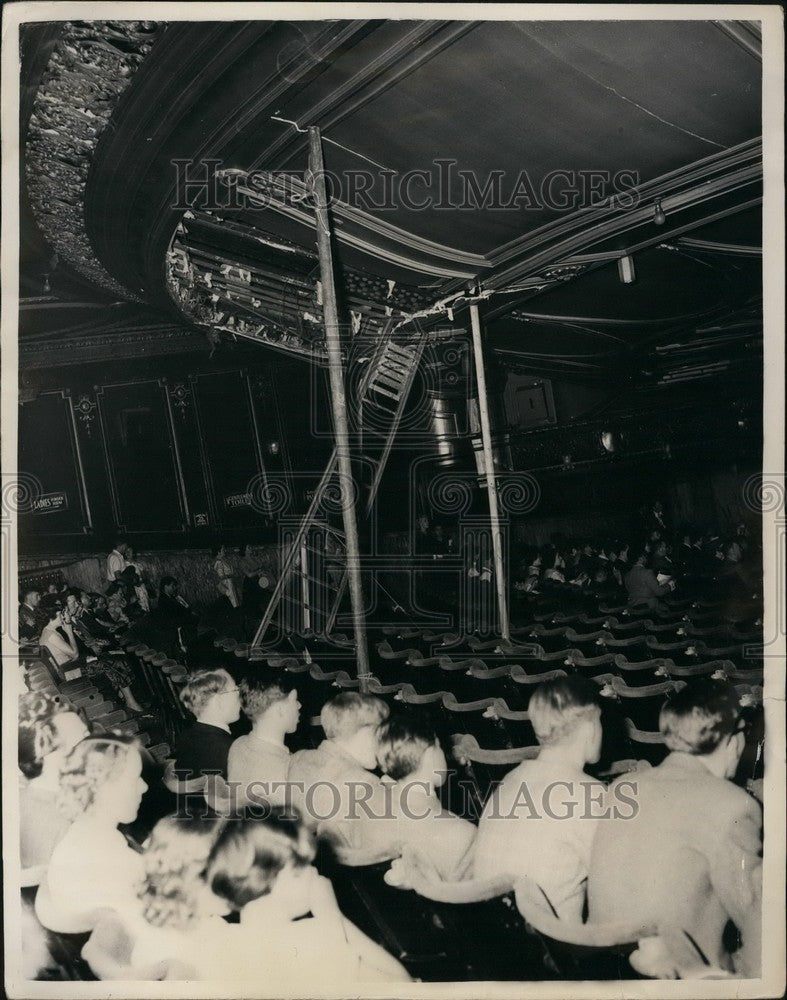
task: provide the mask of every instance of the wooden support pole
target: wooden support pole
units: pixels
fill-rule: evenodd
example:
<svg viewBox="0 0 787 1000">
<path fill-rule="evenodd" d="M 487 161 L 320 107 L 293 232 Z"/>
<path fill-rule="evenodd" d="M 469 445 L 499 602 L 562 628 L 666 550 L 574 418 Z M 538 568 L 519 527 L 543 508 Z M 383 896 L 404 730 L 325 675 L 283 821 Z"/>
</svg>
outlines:
<svg viewBox="0 0 787 1000">
<path fill-rule="evenodd" d="M 478 401 L 489 507 L 493 548 L 496 587 L 497 591 L 499 627 L 502 638 L 510 640 L 510 632 L 507 601 L 507 582 L 505 577 L 498 506 L 497 488 L 494 467 L 487 393 L 483 354 L 481 326 L 478 305 L 474 301 L 470 307 Z"/>
<path fill-rule="evenodd" d="M 313 126 L 308 128 L 309 142 L 309 163 L 313 179 L 317 240 L 322 286 L 324 323 L 328 356 L 331 399 L 341 495 L 346 557 L 360 691 L 367 692 L 370 673 L 360 562 L 360 550 L 355 508 L 346 398 L 342 364 L 340 335 L 333 266 L 329 218 L 325 182 L 320 129 Z"/>
</svg>

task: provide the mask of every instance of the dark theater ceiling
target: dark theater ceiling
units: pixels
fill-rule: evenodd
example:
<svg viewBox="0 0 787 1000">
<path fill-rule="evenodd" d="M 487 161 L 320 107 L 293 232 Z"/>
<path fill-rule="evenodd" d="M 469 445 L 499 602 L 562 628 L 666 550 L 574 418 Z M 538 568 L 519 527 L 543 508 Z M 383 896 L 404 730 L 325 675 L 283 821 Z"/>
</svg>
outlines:
<svg viewBox="0 0 787 1000">
<path fill-rule="evenodd" d="M 761 66 L 758 26 L 750 22 L 668 21 L 577 22 L 329 21 L 316 22 L 101 22 L 28 25 L 23 32 L 21 126 L 23 148 L 20 365 L 32 368 L 89 359 L 225 349 L 240 340 L 295 356 L 322 360 L 321 303 L 307 165 L 307 126 L 320 126 L 330 184 L 339 284 L 349 330 L 375 334 L 395 322 L 467 328 L 467 293 L 480 290 L 490 352 L 508 370 L 647 394 L 676 383 L 757 397 L 762 365 Z"/>
</svg>

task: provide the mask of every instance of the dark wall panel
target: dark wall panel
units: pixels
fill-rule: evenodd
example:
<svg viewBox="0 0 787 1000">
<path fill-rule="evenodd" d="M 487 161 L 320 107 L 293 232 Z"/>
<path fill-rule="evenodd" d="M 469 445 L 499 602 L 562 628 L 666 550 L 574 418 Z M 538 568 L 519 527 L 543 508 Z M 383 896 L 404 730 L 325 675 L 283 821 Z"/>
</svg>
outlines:
<svg viewBox="0 0 787 1000">
<path fill-rule="evenodd" d="M 103 385 L 96 390 L 105 446 L 117 526 L 121 532 L 169 532 L 184 528 L 184 510 L 180 485 L 179 462 L 173 435 L 166 388 L 162 380 Z"/>
<path fill-rule="evenodd" d="M 264 471 L 261 456 L 260 430 L 255 421 L 246 373 L 238 370 L 194 377 L 193 384 L 199 418 L 199 425 L 211 494 L 213 513 L 217 526 L 229 528 L 252 527 L 265 523 L 264 514 L 255 498 L 259 491 L 260 478 Z"/>
<path fill-rule="evenodd" d="M 83 483 L 75 434 L 71 400 L 64 391 L 43 394 L 20 409 L 18 463 L 21 482 L 30 485 L 30 503 L 27 510 L 21 514 L 20 533 L 23 540 L 26 534 L 43 535 L 79 535 L 90 529 L 90 519 L 83 492 Z"/>
</svg>

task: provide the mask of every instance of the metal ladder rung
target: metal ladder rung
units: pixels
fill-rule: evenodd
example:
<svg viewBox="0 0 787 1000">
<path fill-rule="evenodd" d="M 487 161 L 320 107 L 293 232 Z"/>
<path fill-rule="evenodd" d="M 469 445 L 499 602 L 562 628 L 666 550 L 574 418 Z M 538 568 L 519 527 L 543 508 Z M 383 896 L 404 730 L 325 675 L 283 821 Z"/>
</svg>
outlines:
<svg viewBox="0 0 787 1000">
<path fill-rule="evenodd" d="M 336 591 L 338 588 L 329 581 L 322 578 L 313 576 L 310 574 L 305 575 L 302 573 L 297 574 L 297 580 L 300 582 L 307 580 L 312 583 L 325 589 Z"/>
<path fill-rule="evenodd" d="M 370 390 L 381 394 L 398 402 L 401 396 L 377 385 L 370 386 Z"/>
<path fill-rule="evenodd" d="M 412 364 L 402 363 L 397 360 L 384 359 L 378 367 L 376 375 L 383 373 L 396 375 L 402 378 L 406 378 Z"/>
</svg>

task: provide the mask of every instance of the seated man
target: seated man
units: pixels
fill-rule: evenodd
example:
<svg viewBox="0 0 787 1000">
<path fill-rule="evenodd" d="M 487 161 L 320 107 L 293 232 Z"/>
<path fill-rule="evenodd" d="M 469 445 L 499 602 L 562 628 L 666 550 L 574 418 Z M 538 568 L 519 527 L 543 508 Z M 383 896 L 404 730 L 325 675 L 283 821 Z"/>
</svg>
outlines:
<svg viewBox="0 0 787 1000">
<path fill-rule="evenodd" d="M 745 743 L 737 692 L 725 682 L 704 679 L 670 696 L 661 711 L 660 728 L 671 754 L 657 767 L 636 775 L 635 814 L 600 824 L 593 848 L 588 888 L 589 922 L 638 921 L 664 924 L 671 934 L 689 935 L 709 964 L 730 970 L 734 965 L 722 939 L 728 919 L 734 921 L 744 944 L 734 963 L 737 972 L 753 977 L 759 976 L 761 939 L 761 806 L 730 780 L 734 775 Z M 697 966 L 705 964 L 697 954 Z M 670 974 L 651 969 L 651 974 Z"/>
<path fill-rule="evenodd" d="M 41 595 L 37 589 L 31 588 L 24 591 L 23 600 L 19 607 L 19 637 L 22 642 L 37 641 L 43 628 L 47 624 L 48 616 L 40 609 Z"/>
<path fill-rule="evenodd" d="M 294 754 L 289 765 L 292 803 L 299 809 L 306 825 L 327 834 L 335 831 L 341 841 L 352 843 L 352 832 L 346 825 L 363 814 L 361 801 L 371 798 L 380 787 L 380 779 L 370 772 L 377 766 L 378 737 L 377 731 L 380 724 L 388 718 L 389 710 L 385 702 L 371 695 L 343 691 L 322 708 L 321 721 L 326 737 L 316 750 L 301 750 Z"/>
<path fill-rule="evenodd" d="M 475 876 L 481 878 L 498 875 L 532 878 L 545 893 L 558 917 L 567 921 L 582 922 L 591 849 L 605 787 L 585 774 L 584 765 L 599 761 L 602 738 L 601 716 L 596 685 L 583 678 L 569 675 L 539 684 L 530 699 L 529 716 L 541 749 L 536 760 L 525 760 L 507 775 L 488 800 L 480 819 L 475 861 Z"/>
<path fill-rule="evenodd" d="M 233 784 L 237 783 L 237 803 L 266 801 L 271 804 L 282 805 L 287 804 L 287 780 L 291 753 L 284 742 L 284 736 L 296 732 L 300 717 L 300 703 L 297 699 L 297 691 L 289 687 L 284 680 L 271 681 L 263 676 L 249 676 L 242 681 L 240 687 L 243 711 L 252 724 L 252 732 L 235 740 L 230 751 L 228 763 L 228 781 Z"/>
<path fill-rule="evenodd" d="M 175 746 L 175 768 L 183 781 L 194 779 L 207 772 L 218 773 L 226 780 L 228 767 L 228 758 L 233 739 L 229 726 L 240 717 L 240 702 L 238 686 L 226 670 L 201 670 L 192 675 L 181 691 L 180 697 L 185 706 L 196 716 L 196 721 L 180 733 Z"/>
<path fill-rule="evenodd" d="M 412 860 L 420 870 L 436 881 L 458 881 L 471 876 L 476 829 L 473 824 L 457 816 L 442 806 L 435 790 L 445 783 L 447 772 L 446 759 L 433 728 L 419 720 L 408 716 L 397 716 L 380 726 L 378 761 L 384 773 L 385 794 L 382 803 L 377 795 L 370 804 L 371 815 L 362 819 L 363 828 L 362 845 L 365 850 L 393 857 L 403 856 Z"/>
<path fill-rule="evenodd" d="M 661 598 L 675 589 L 674 581 L 660 585 L 652 569 L 647 567 L 648 553 L 642 552 L 637 558 L 634 565 L 624 578 L 625 586 L 629 596 L 628 604 L 645 606 L 653 609 L 657 609 L 663 606 Z"/>
</svg>

